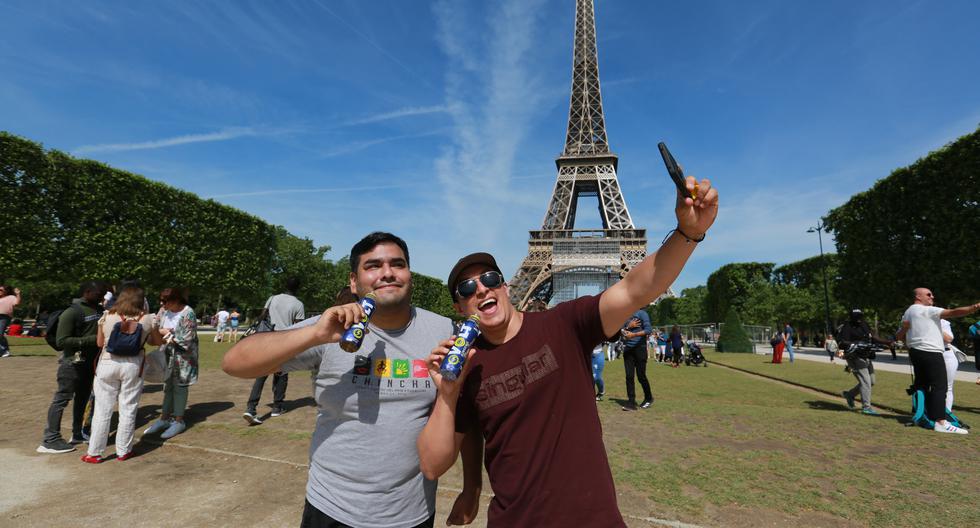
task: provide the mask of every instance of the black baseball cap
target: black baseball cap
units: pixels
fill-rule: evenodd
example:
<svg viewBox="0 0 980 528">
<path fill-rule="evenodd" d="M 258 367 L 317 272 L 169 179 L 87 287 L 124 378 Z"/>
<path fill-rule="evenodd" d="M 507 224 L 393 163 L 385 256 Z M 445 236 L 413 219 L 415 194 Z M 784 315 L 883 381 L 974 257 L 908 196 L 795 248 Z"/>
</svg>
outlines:
<svg viewBox="0 0 980 528">
<path fill-rule="evenodd" d="M 487 253 L 479 252 L 467 255 L 460 259 L 452 269 L 448 277 L 447 286 L 452 300 L 456 301 L 456 288 L 462 271 L 469 266 L 476 264 L 483 264 L 503 275 L 493 256 Z"/>
</svg>

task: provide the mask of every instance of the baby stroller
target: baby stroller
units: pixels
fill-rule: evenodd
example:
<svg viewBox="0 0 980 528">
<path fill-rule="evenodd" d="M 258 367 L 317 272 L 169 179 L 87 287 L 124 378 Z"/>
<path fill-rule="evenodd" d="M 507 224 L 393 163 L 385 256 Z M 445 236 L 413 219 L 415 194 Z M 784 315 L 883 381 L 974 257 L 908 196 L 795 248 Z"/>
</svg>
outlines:
<svg viewBox="0 0 980 528">
<path fill-rule="evenodd" d="M 693 364 L 695 366 L 703 364 L 706 368 L 708 365 L 700 347 L 698 344 L 692 341 L 687 341 L 688 353 L 684 359 L 685 365 L 689 366 Z"/>
</svg>

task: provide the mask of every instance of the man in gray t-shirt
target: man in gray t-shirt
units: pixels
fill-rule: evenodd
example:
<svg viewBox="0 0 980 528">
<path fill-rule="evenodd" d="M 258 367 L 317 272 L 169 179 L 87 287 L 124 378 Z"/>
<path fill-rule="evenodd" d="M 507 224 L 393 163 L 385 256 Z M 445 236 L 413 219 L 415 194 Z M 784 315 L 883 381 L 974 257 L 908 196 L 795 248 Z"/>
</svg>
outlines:
<svg viewBox="0 0 980 528">
<path fill-rule="evenodd" d="M 267 317 L 275 330 L 283 330 L 304 319 L 304 304 L 296 297 L 301 283 L 297 277 L 290 277 L 285 281 L 286 292 L 272 296 L 266 301 L 263 311 L 259 317 L 259 321 Z M 263 423 L 257 411 L 262 392 L 268 376 L 259 376 L 254 382 L 245 411 L 242 416 L 249 425 L 259 425 Z M 274 399 L 270 416 L 275 417 L 279 416 L 285 412 L 284 403 L 288 380 L 288 372 L 276 372 L 273 376 L 273 393 Z"/>
<path fill-rule="evenodd" d="M 302 526 L 368 526 L 392 528 L 432 527 L 434 523 L 436 481 L 425 479 L 420 470 L 416 440 L 426 422 L 436 394 L 426 361 L 433 346 L 454 333 L 450 319 L 411 306 L 411 275 L 408 265 L 408 249 L 400 238 L 387 233 L 372 233 L 352 247 L 350 287 L 360 298 L 373 291 L 378 300 L 360 349 L 353 353 L 344 352 L 337 344 L 346 328 L 363 317 L 363 311 L 357 303 L 338 306 L 275 335 L 259 333 L 237 343 L 224 357 L 222 367 L 227 373 L 240 377 L 252 377 L 276 371 L 316 369 L 315 390 L 318 414 L 310 450 L 310 467 Z M 450 521 L 467 524 L 475 518 L 481 487 L 482 437 L 467 437 L 464 449 L 464 487 L 452 509 Z"/>
</svg>

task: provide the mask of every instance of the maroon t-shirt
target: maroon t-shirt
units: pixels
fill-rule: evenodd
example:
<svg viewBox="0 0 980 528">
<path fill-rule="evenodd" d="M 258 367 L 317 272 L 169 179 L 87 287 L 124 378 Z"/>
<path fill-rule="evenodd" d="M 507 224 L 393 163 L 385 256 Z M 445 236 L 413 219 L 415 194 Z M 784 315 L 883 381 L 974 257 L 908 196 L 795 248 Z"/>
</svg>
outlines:
<svg viewBox="0 0 980 528">
<path fill-rule="evenodd" d="M 604 340 L 598 306 L 600 297 L 594 296 L 563 303 L 545 312 L 525 313 L 521 330 L 509 341 L 496 347 L 480 337 L 474 345 L 476 352 L 470 360 L 472 365 L 457 405 L 456 430 L 463 433 L 476 420 L 485 438 L 486 466 L 494 496 L 488 511 L 488 527 L 563 526 L 620 527 L 626 526 L 617 507 L 614 485 L 605 450 L 592 385 L 591 354 L 595 345 Z"/>
</svg>

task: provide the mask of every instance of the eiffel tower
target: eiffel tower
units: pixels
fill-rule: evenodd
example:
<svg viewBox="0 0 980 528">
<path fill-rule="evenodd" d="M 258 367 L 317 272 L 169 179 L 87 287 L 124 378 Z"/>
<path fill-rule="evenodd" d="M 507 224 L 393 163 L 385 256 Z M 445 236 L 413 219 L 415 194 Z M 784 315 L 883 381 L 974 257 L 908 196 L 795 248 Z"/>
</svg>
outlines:
<svg viewBox="0 0 980 528">
<path fill-rule="evenodd" d="M 610 151 L 607 139 L 600 89 L 593 0 L 577 0 L 570 107 L 564 151 L 556 160 L 558 172 L 556 184 L 540 230 L 530 232 L 529 251 L 510 283 L 511 301 L 521 310 L 560 302 L 603 290 L 621 278 L 646 256 L 646 230 L 635 228 L 622 194 L 617 177 L 618 157 Z M 602 229 L 575 229 L 576 208 L 579 196 L 597 197 Z"/>
</svg>

